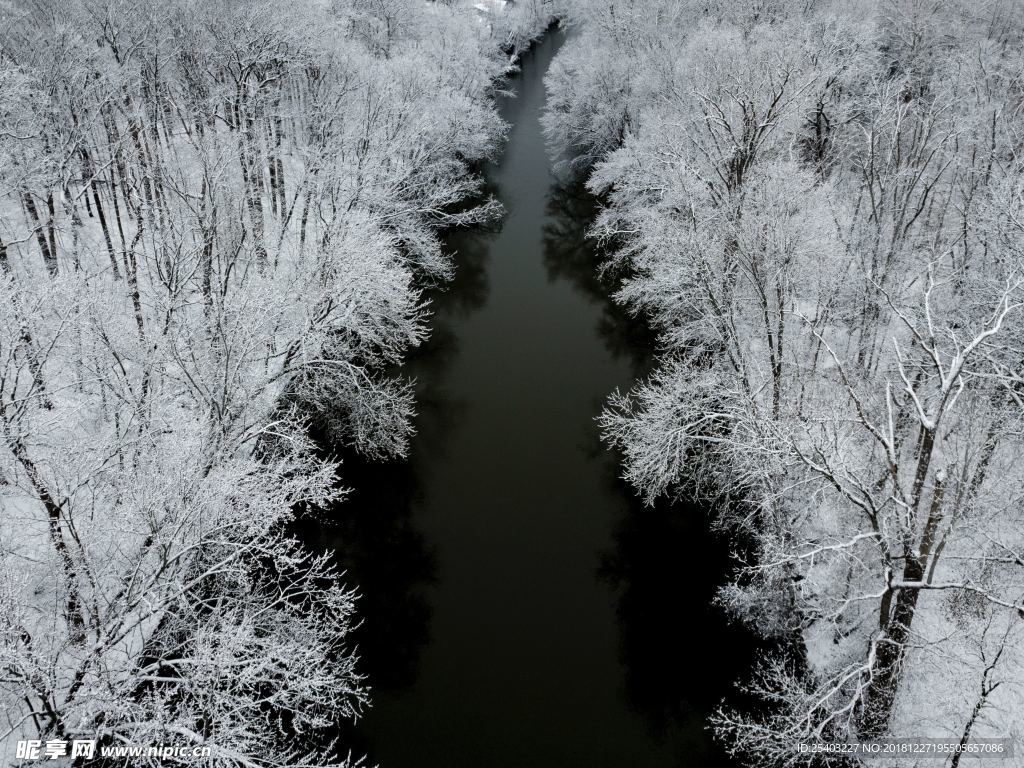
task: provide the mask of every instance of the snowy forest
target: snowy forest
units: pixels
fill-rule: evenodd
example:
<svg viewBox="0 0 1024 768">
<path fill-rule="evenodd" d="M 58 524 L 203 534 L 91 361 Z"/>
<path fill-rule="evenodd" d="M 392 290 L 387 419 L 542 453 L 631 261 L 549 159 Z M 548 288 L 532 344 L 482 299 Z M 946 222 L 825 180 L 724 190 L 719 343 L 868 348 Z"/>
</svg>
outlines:
<svg viewBox="0 0 1024 768">
<path fill-rule="evenodd" d="M 731 546 L 734 565 L 713 601 L 770 648 L 706 724 L 737 766 L 852 765 L 852 757 L 803 754 L 794 745 L 925 734 L 955 742 L 1024 736 L 1024 11 L 1018 0 L 418 0 L 0 0 L 0 750 L 11 765 L 18 741 L 96 738 L 101 745 L 174 743 L 213 747 L 185 764 L 247 767 L 361 765 L 362 756 L 334 737 L 337 722 L 361 717 L 374 700 L 351 633 L 361 623 L 359 588 L 328 555 L 303 545 L 289 527 L 301 510 L 333 508 L 363 480 L 313 439 L 311 429 L 370 461 L 400 461 L 409 454 L 418 403 L 402 362 L 432 334 L 431 292 L 444 290 L 462 268 L 444 233 L 493 227 L 506 214 L 480 170 L 500 157 L 509 129 L 496 108 L 521 56 L 557 20 L 570 34 L 548 69 L 541 125 L 559 177 L 581 179 L 599 204 L 585 234 L 603 256 L 590 266 L 613 301 L 656 333 L 655 370 L 592 413 L 606 448 L 643 501 L 699 499 L 716 511 L 711 525 Z"/>
<path fill-rule="evenodd" d="M 103 0 L 0 4 L 0 365 L 2 520 L 0 563 L 0 742 L 98 733 L 101 743 L 212 743 L 218 765 L 320 765 L 335 752 L 294 738 L 361 711 L 367 695 L 346 636 L 354 619 L 352 594 L 323 558 L 304 552 L 285 530 L 296 506 L 323 503 L 340 492 L 333 463 L 315 454 L 305 428 L 310 420 L 322 420 L 337 439 L 373 456 L 404 453 L 412 405 L 408 383 L 384 372 L 427 333 L 423 287 L 449 278 L 453 265 L 438 243 L 437 230 L 491 219 L 499 210 L 481 196 L 473 165 L 496 150 L 504 130 L 493 109 L 492 91 L 521 29 L 542 30 L 526 6 L 502 18 L 508 29 L 484 23 L 470 5 L 399 0 L 321 3 Z"/>
<path fill-rule="evenodd" d="M 589 187 L 608 201 L 592 230 L 612 251 L 603 268 L 623 276 L 615 299 L 650 320 L 659 333 L 659 368 L 648 380 L 613 396 L 601 419 L 604 437 L 624 452 L 624 474 L 649 500 L 663 493 L 711 495 L 720 501 L 719 525 L 734 538 L 742 566 L 717 599 L 736 618 L 785 641 L 744 686 L 767 705 L 759 715 L 723 707 L 713 719 L 718 733 L 754 766 L 799 764 L 793 743 L 845 742 L 848 737 L 928 733 L 953 739 L 1024 736 L 1024 441 L 1024 12 L 1017 1 L 845 0 L 698 2 L 613 0 L 578 4 L 579 34 L 557 58 L 548 77 L 547 134 L 589 178 Z"/>
</svg>

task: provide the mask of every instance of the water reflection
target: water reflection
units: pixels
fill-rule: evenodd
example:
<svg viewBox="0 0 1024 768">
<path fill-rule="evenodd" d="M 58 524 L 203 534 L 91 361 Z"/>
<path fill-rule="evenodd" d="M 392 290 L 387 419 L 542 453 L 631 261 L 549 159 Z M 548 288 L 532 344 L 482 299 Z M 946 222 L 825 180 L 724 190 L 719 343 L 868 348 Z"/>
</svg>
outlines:
<svg viewBox="0 0 1024 768">
<path fill-rule="evenodd" d="M 339 567 L 345 570 L 344 581 L 359 590 L 358 608 L 361 623 L 352 637 L 359 648 L 361 672 L 369 678 L 374 689 L 384 691 L 400 689 L 414 683 L 420 651 L 430 638 L 430 611 L 425 589 L 436 581 L 436 558 L 432 548 L 412 521 L 410 513 L 417 490 L 415 474 L 408 464 L 400 461 L 372 462 L 353 453 L 343 457 L 343 478 L 359 478 L 349 496 L 334 508 L 318 511 L 301 520 L 299 535 L 310 545 L 333 554 Z"/>
<path fill-rule="evenodd" d="M 588 236 L 589 229 L 600 209 L 599 201 L 589 193 L 581 179 L 559 179 L 551 188 L 547 202 L 547 221 L 544 228 L 543 263 L 550 280 L 566 280 L 601 309 L 597 331 L 607 350 L 614 358 L 626 360 L 632 365 L 636 379 L 648 373 L 654 344 L 654 335 L 643 320 L 630 313 L 610 298 L 615 289 L 614 275 L 600 270 L 605 256 L 600 252 L 594 239 Z"/>
<path fill-rule="evenodd" d="M 488 242 L 501 227 L 501 221 L 491 225 L 452 231 L 445 237 L 445 250 L 454 255 L 457 265 L 453 281 L 430 294 L 431 304 L 435 311 L 443 308 L 445 315 L 463 318 L 484 305 L 487 301 L 489 290 L 486 268 L 486 261 L 488 253 Z M 436 337 L 436 325 L 432 323 L 432 338 Z M 489 188 L 485 193 L 492 194 L 494 190 Z M 434 347 L 428 346 L 428 351 Z"/>
<path fill-rule="evenodd" d="M 722 611 L 712 604 L 714 593 L 728 567 L 728 553 L 723 541 L 708 532 L 704 509 L 665 501 L 624 515 L 615 532 L 615 546 L 603 556 L 599 576 L 616 592 L 621 656 L 625 670 L 625 692 L 632 707 L 643 716 L 656 736 L 673 744 L 673 752 L 698 766 L 730 765 L 706 733 L 706 717 L 724 697 L 732 695 L 734 683 L 751 664 L 754 654 L 754 639 L 740 627 L 728 624 Z"/>
<path fill-rule="evenodd" d="M 753 658 L 754 638 L 737 626 L 729 625 L 723 612 L 713 605 L 714 594 L 730 568 L 730 555 L 725 541 L 709 532 L 711 510 L 698 504 L 663 500 L 647 508 L 620 476 L 620 463 L 600 439 L 596 425 L 587 434 L 585 449 L 592 458 L 603 457 L 605 495 L 627 500 L 614 531 L 614 547 L 602 553 L 596 576 L 614 592 L 624 678 L 623 691 L 632 709 L 644 718 L 655 738 L 668 743 L 679 764 L 713 766 L 729 763 L 709 737 L 706 720 Z M 655 338 L 643 321 L 630 315 L 609 298 L 614 289 L 614 275 L 600 273 L 601 254 L 587 232 L 599 209 L 599 203 L 577 179 L 553 185 L 548 201 L 544 241 L 544 265 L 550 280 L 566 280 L 602 308 L 597 331 L 610 355 L 630 361 L 637 379 L 649 373 Z"/>
<path fill-rule="evenodd" d="M 446 376 L 458 354 L 458 337 L 452 324 L 487 302 L 488 286 L 485 264 L 489 231 L 482 228 L 452 232 L 446 240 L 446 249 L 457 256 L 459 264 L 455 279 L 447 286 L 431 290 L 427 296 L 434 314 L 430 336 L 420 348 L 412 351 L 399 373 L 415 380 L 417 417 L 411 460 L 372 461 L 351 450 L 342 451 L 339 483 L 351 489 L 343 501 L 331 508 L 307 514 L 298 523 L 298 533 L 307 544 L 332 553 L 339 568 L 345 570 L 345 581 L 358 589 L 360 626 L 353 633 L 353 642 L 359 646 L 360 670 L 377 694 L 397 693 L 412 686 L 416 681 L 421 650 L 431 641 L 431 610 L 429 588 L 437 582 L 437 552 L 414 521 L 422 496 L 422 470 L 415 459 L 419 456 L 443 457 L 447 440 L 465 414 L 466 404 L 446 386 Z M 359 728 L 349 738 L 359 741 Z M 338 446 L 320 440 L 336 452 Z"/>
</svg>

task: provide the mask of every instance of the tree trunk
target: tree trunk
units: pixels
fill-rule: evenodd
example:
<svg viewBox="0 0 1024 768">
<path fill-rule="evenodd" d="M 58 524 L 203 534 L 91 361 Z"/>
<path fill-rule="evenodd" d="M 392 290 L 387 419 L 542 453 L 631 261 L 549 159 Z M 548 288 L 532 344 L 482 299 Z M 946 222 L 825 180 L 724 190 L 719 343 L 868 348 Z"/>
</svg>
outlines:
<svg viewBox="0 0 1024 768">
<path fill-rule="evenodd" d="M 71 641 L 77 644 L 85 640 L 85 625 L 80 606 L 80 591 L 72 557 L 64 537 L 61 523 L 62 509 L 60 504 L 53 498 L 42 479 L 37 467 L 29 456 L 26 448 L 20 439 L 14 438 L 10 433 L 9 426 L 5 422 L 4 431 L 9 446 L 23 468 L 47 515 L 50 538 L 61 564 L 66 583 L 67 595 L 64 608 Z"/>
<path fill-rule="evenodd" d="M 52 189 L 47 192 L 47 209 L 48 213 L 47 234 L 50 251 L 55 262 L 56 261 L 58 252 L 56 241 L 55 227 L 56 217 L 54 198 Z"/>
<path fill-rule="evenodd" d="M 39 216 L 38 209 L 32 196 L 28 191 L 22 189 L 22 201 L 29 218 L 29 225 L 33 230 L 46 268 L 50 275 L 55 276 L 58 272 L 58 266 L 55 252 L 51 250 L 49 241 L 44 232 L 42 223 Z"/>
<path fill-rule="evenodd" d="M 93 163 L 87 149 L 83 146 L 80 150 L 83 163 L 83 170 L 89 182 L 97 217 L 99 221 L 112 268 L 115 280 L 120 280 L 120 273 L 113 243 L 97 186 Z"/>
<path fill-rule="evenodd" d="M 256 254 L 257 264 L 260 269 L 265 269 L 270 261 L 265 243 L 265 229 L 262 196 L 258 177 L 262 174 L 260 166 L 255 157 L 257 137 L 255 131 L 255 121 L 247 109 L 244 118 L 244 128 L 239 143 L 244 192 Z"/>
<path fill-rule="evenodd" d="M 902 588 L 894 590 L 891 586 L 883 597 L 879 614 L 880 634 L 876 639 L 877 647 L 875 662 L 871 671 L 871 680 L 866 691 L 860 721 L 860 731 L 864 737 L 879 738 L 886 732 L 897 692 L 906 644 L 909 638 L 920 592 L 918 588 Z M 937 531 L 942 518 L 942 505 L 944 494 L 944 482 L 940 471 L 936 480 L 927 520 L 916 552 L 908 553 L 902 575 L 902 582 L 919 583 L 924 581 Z M 928 437 L 933 432 L 926 429 L 925 440 L 928 444 L 927 453 L 930 457 L 931 443 Z"/>
</svg>

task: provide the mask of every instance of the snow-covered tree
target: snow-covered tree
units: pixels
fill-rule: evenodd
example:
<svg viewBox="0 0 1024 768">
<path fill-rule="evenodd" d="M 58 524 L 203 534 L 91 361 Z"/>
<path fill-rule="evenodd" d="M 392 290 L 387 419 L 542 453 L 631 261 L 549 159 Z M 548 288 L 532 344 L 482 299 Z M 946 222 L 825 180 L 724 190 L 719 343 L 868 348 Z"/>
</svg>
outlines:
<svg viewBox="0 0 1024 768">
<path fill-rule="evenodd" d="M 622 2 L 574 4 L 582 32 L 551 69 L 547 135 L 581 167 L 592 167 L 589 184 L 607 203 L 593 230 L 612 252 L 607 266 L 623 277 L 617 297 L 660 331 L 663 363 L 650 379 L 614 396 L 601 421 L 607 439 L 623 453 L 625 475 L 649 499 L 664 493 L 702 493 L 720 501 L 722 525 L 746 541 L 735 582 L 723 588 L 720 601 L 733 615 L 784 641 L 747 687 L 767 700 L 762 717 L 723 709 L 716 726 L 735 753 L 759 765 L 800 763 L 797 743 L 920 732 L 919 721 L 951 739 L 1016 734 L 1023 691 L 1012 679 L 1024 660 L 1019 623 L 1024 597 L 1020 508 L 1024 479 L 1014 468 L 1022 460 L 1020 368 L 1024 355 L 1024 262 L 1020 261 L 1022 24 L 1008 3 L 830 2 L 673 4 Z"/>
</svg>

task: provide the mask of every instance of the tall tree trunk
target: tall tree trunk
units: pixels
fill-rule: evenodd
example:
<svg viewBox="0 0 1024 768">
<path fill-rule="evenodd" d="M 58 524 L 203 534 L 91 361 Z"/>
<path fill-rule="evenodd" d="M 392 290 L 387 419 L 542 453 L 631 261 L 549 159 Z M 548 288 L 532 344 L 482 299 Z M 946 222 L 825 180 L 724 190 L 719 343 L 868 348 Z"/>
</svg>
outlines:
<svg viewBox="0 0 1024 768">
<path fill-rule="evenodd" d="M 56 240 L 56 215 L 54 197 L 52 189 L 47 192 L 47 209 L 48 213 L 47 230 L 47 234 L 50 251 L 54 260 L 56 261 L 58 252 Z"/>
<path fill-rule="evenodd" d="M 69 627 L 69 634 L 72 641 L 77 644 L 85 640 L 85 624 L 81 609 L 81 601 L 77 575 L 69 549 L 65 540 L 61 521 L 62 515 L 62 507 L 50 493 L 27 449 L 21 439 L 11 434 L 9 425 L 5 422 L 3 428 L 9 447 L 25 471 L 31 485 L 47 515 L 50 539 L 61 564 L 67 593 L 64 606 L 65 617 Z"/>
<path fill-rule="evenodd" d="M 216 202 L 212 198 L 212 189 L 204 175 L 203 185 L 201 193 L 203 238 L 203 246 L 201 254 L 201 290 L 203 298 L 204 309 L 208 319 L 212 316 L 213 305 L 212 286 L 213 260 L 213 253 L 216 236 L 217 220 Z"/>
<path fill-rule="evenodd" d="M 254 119 L 247 111 L 244 117 L 244 130 L 241 135 L 239 145 L 245 197 L 256 254 L 257 264 L 262 270 L 270 263 L 265 243 L 265 230 L 262 197 L 258 178 L 261 174 L 261 169 L 255 158 L 257 140 Z"/>
<path fill-rule="evenodd" d="M 860 732 L 867 738 L 877 738 L 883 736 L 887 730 L 898 688 L 902 664 L 916 611 L 920 588 L 895 588 L 890 587 L 882 599 L 879 617 L 879 634 L 876 639 L 877 646 L 875 662 L 871 670 L 871 678 L 864 697 L 860 720 Z M 940 472 L 936 479 L 927 519 L 916 551 L 907 551 L 901 581 L 915 584 L 923 582 L 942 516 L 944 481 Z M 932 430 L 925 430 L 926 439 Z M 922 453 L 921 459 L 927 462 Z"/>
<path fill-rule="evenodd" d="M 42 406 L 48 410 L 52 409 L 53 405 L 47 393 L 43 375 L 42 366 L 32 341 L 31 333 L 24 317 L 18 308 L 20 329 L 19 348 L 25 358 L 29 371 L 32 376 L 34 389 L 38 392 Z M 0 274 L 7 276 L 12 274 L 6 245 L 0 238 Z"/>
<path fill-rule="evenodd" d="M 112 239 L 96 182 L 95 172 L 91 157 L 84 144 L 79 151 L 83 162 L 83 170 L 88 179 L 98 220 L 101 228 L 115 280 L 120 280 L 121 276 Z"/>
<path fill-rule="evenodd" d="M 287 206 L 285 180 L 282 153 L 282 147 L 284 139 L 284 125 L 280 115 L 281 93 L 282 88 L 278 87 L 272 107 L 272 117 L 270 122 L 271 132 L 271 140 L 269 158 L 272 197 L 279 215 L 284 216 Z"/>
<path fill-rule="evenodd" d="M 28 190 L 23 189 L 21 197 L 29 219 L 29 224 L 34 232 L 45 266 L 50 275 L 55 276 L 58 272 L 58 266 L 55 251 L 51 250 L 50 243 L 44 231 L 34 199 Z"/>
</svg>

